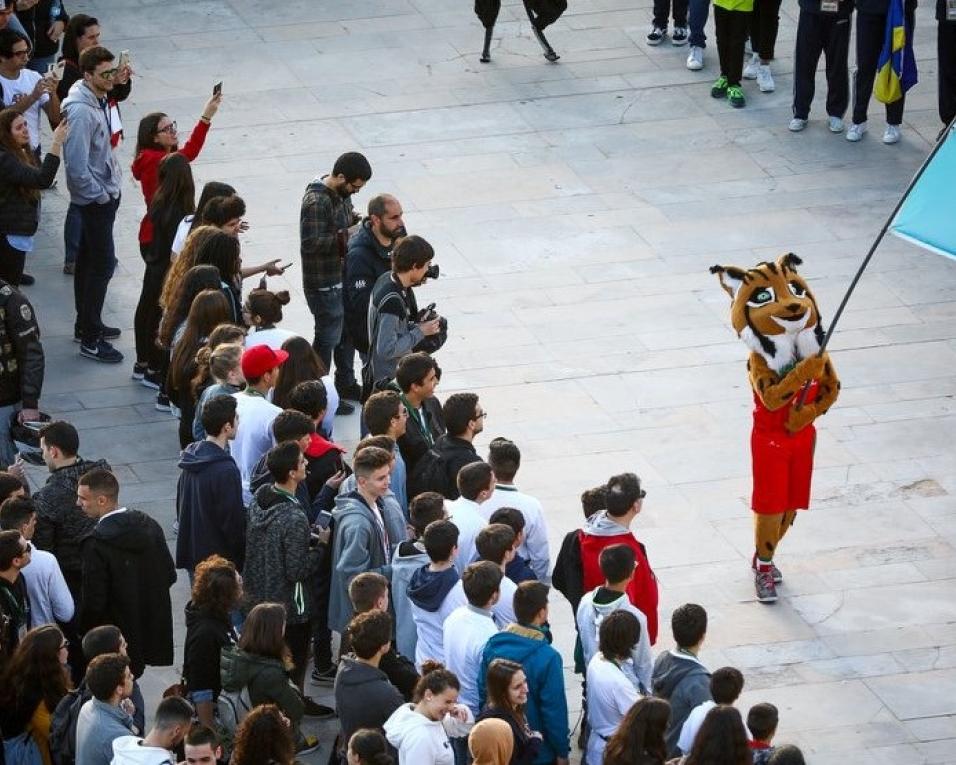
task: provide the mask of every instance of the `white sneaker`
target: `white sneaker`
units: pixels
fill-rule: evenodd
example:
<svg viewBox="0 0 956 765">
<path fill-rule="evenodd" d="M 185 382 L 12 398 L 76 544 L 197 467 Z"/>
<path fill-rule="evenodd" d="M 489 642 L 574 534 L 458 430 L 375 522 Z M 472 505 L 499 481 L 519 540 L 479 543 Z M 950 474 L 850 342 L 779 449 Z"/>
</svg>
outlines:
<svg viewBox="0 0 956 765">
<path fill-rule="evenodd" d="M 760 64 L 758 68 L 756 77 L 760 91 L 764 93 L 774 92 L 775 86 L 769 65 Z"/>
<path fill-rule="evenodd" d="M 891 125 L 887 124 L 883 137 L 883 143 L 888 145 L 898 143 L 901 137 L 901 133 L 900 126 L 896 125 Z"/>
<path fill-rule="evenodd" d="M 666 35 L 668 29 L 652 26 L 652 30 L 647 35 L 646 40 L 648 45 L 656 46 L 660 44 Z"/>
<path fill-rule="evenodd" d="M 828 127 L 831 132 L 835 133 L 839 133 L 843 132 L 844 128 L 844 122 L 842 118 L 834 116 L 828 116 Z"/>
<path fill-rule="evenodd" d="M 686 65 L 689 70 L 698 71 L 703 69 L 703 63 L 704 49 L 693 45 L 689 50 Z"/>
<path fill-rule="evenodd" d="M 846 134 L 846 140 L 852 142 L 856 142 L 860 141 L 862 137 L 867 130 L 867 123 L 865 122 L 858 124 L 852 123 Z"/>
<path fill-rule="evenodd" d="M 800 132 L 805 128 L 808 120 L 794 117 L 791 120 L 788 127 L 791 132 Z"/>
<path fill-rule="evenodd" d="M 742 75 L 744 79 L 752 80 L 757 78 L 760 65 L 760 59 L 759 54 L 753 53 L 749 62 L 744 66 Z"/>
</svg>

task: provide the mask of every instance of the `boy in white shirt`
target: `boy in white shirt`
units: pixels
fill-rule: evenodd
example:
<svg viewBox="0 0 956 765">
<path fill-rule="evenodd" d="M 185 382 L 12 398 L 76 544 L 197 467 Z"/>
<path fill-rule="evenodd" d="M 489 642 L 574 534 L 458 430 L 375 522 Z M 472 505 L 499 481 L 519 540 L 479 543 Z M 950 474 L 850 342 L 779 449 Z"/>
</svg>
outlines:
<svg viewBox="0 0 956 765">
<path fill-rule="evenodd" d="M 688 754 L 692 748 L 694 740 L 708 712 L 717 705 L 733 705 L 736 701 L 744 688 L 744 678 L 740 670 L 730 666 L 717 669 L 712 674 L 710 680 L 710 688 L 712 699 L 703 702 L 695 707 L 689 714 L 681 729 L 680 735 L 678 739 L 678 747 L 683 754 Z"/>
<path fill-rule="evenodd" d="M 460 575 L 468 564 L 476 558 L 475 540 L 478 533 L 486 524 L 486 520 L 479 512 L 479 506 L 490 497 L 494 489 L 495 476 L 489 465 L 483 462 L 473 462 L 461 468 L 457 477 L 457 484 L 460 494 L 459 498 L 447 504 L 449 519 L 459 530 L 458 546 L 459 550 L 455 565 Z"/>
<path fill-rule="evenodd" d="M 490 562 L 498 568 L 502 575 L 499 586 L 500 594 L 491 610 L 498 628 L 503 629 L 516 621 L 513 604 L 514 595 L 518 586 L 505 576 L 505 569 L 516 553 L 516 538 L 512 529 L 502 524 L 490 524 L 481 530 L 476 537 L 476 550 L 479 556 L 479 561 Z M 448 595 L 457 608 L 469 602 L 463 587 L 464 576 Z"/>
</svg>

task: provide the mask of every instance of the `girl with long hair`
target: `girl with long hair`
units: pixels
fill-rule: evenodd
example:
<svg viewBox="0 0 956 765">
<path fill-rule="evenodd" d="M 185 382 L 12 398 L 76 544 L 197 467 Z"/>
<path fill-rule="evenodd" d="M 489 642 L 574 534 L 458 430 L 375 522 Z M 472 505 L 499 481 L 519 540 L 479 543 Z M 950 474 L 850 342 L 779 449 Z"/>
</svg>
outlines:
<svg viewBox="0 0 956 765">
<path fill-rule="evenodd" d="M 295 336 L 284 341 L 280 348 L 289 354 L 287 361 L 280 367 L 275 385 L 270 396 L 273 403 L 284 409 L 289 407 L 289 395 L 294 387 L 301 382 L 316 380 L 321 381 L 327 392 L 327 408 L 321 424 L 321 428 L 326 438 L 331 440 L 335 414 L 339 403 L 339 395 L 330 376 L 309 341 L 299 336 Z M 247 336 L 247 347 L 257 343 L 249 343 Z"/>
<path fill-rule="evenodd" d="M 604 754 L 603 765 L 664 765 L 666 758 L 666 745 L 664 736 L 670 716 L 670 706 L 667 701 L 651 696 L 640 699 L 632 706 L 622 720 L 616 731 L 607 741 Z"/>
<path fill-rule="evenodd" d="M 681 761 L 683 765 L 752 765 L 752 755 L 742 717 L 737 709 L 731 706 L 719 705 L 710 710 L 704 719 L 689 754 Z"/>
<path fill-rule="evenodd" d="M 193 423 L 198 415 L 199 407 L 198 403 L 209 387 L 217 387 L 212 376 L 211 367 L 212 354 L 222 345 L 241 345 L 245 337 L 245 328 L 229 323 L 224 323 L 215 327 L 209 336 L 206 342 L 197 352 L 195 358 L 195 371 L 190 381 L 190 388 L 191 399 L 196 402 L 194 406 Z M 238 391 L 229 389 L 230 394 Z"/>
<path fill-rule="evenodd" d="M 203 408 L 208 399 L 217 395 L 229 395 L 241 391 L 246 384 L 241 368 L 241 359 L 243 348 L 242 342 L 225 342 L 212 349 L 211 342 L 197 353 L 197 363 L 200 374 L 206 369 L 209 379 L 209 384 L 197 394 L 197 403 L 193 423 L 193 439 L 198 442 L 206 438 L 206 432 L 201 422 Z"/>
<path fill-rule="evenodd" d="M 466 705 L 457 703 L 460 685 L 457 677 L 440 663 L 427 659 L 422 666 L 422 675 L 414 690 L 413 703 L 401 705 L 389 718 L 384 725 L 387 740 L 399 751 L 399 762 L 420 765 L 454 765 L 454 756 L 449 739 L 466 736 L 474 723 L 474 718 Z"/>
<path fill-rule="evenodd" d="M 175 227 L 184 212 L 194 209 L 194 182 L 188 158 L 179 152 L 166 155 L 158 165 L 158 184 L 147 216 L 151 224 L 152 244 L 141 242 L 141 251 L 146 265 L 141 292 L 134 317 L 135 342 L 137 359 L 133 366 L 132 379 L 141 381 L 144 386 L 156 389 L 161 388 L 164 358 L 155 341 L 162 314 L 159 301 L 166 275 L 170 267 L 169 248 Z"/>
<path fill-rule="evenodd" d="M 500 719 L 508 723 L 514 738 L 514 750 L 510 761 L 512 765 L 531 765 L 541 745 L 542 737 L 540 733 L 530 728 L 525 711 L 528 694 L 527 678 L 520 664 L 511 660 L 499 658 L 493 660 L 488 667 L 486 679 L 486 704 L 476 720 Z"/>
<path fill-rule="evenodd" d="M 191 700 L 201 723 L 213 727 L 215 703 L 222 685 L 219 670 L 221 650 L 235 645 L 239 640 L 230 618 L 230 613 L 236 609 L 242 595 L 242 580 L 232 562 L 218 555 L 212 555 L 199 563 L 195 568 L 190 601 L 185 605 L 185 636 L 183 673 Z M 200 529 L 191 528 L 180 519 L 179 535 L 196 534 Z"/>
<path fill-rule="evenodd" d="M 201 347 L 207 342 L 210 334 L 217 325 L 230 321 L 230 314 L 228 302 L 223 294 L 217 290 L 204 290 L 195 297 L 189 311 L 182 336 L 177 343 L 171 357 L 167 382 L 167 392 L 171 401 L 180 411 L 180 442 L 183 449 L 191 440 L 191 434 L 195 403 L 190 384 L 196 372 L 196 355 Z"/>
<path fill-rule="evenodd" d="M 201 225 L 209 225 L 215 227 L 238 242 L 239 233 L 248 229 L 248 224 L 243 220 L 246 210 L 245 202 L 236 194 L 223 197 L 214 197 L 208 200 L 201 213 L 197 212 L 194 224 L 197 219 Z M 271 276 L 281 275 L 286 268 L 278 266 L 279 259 L 274 259 L 259 265 L 240 267 L 240 276 L 237 280 L 241 287 L 241 280 L 262 273 Z"/>
<path fill-rule="evenodd" d="M 9 660 L 0 678 L 0 727 L 6 740 L 21 736 L 33 738 L 45 765 L 49 765 L 51 758 L 48 741 L 53 712 L 59 702 L 71 688 L 69 673 L 66 666 L 68 643 L 57 625 L 45 625 L 27 632 Z"/>
<path fill-rule="evenodd" d="M 228 196 L 236 193 L 234 187 L 228 184 L 217 181 L 210 181 L 204 185 L 193 213 L 185 215 L 178 224 L 171 247 L 171 257 L 175 260 L 181 251 L 189 234 L 196 228 L 201 225 L 203 212 L 211 199 L 222 196 Z"/>
<path fill-rule="evenodd" d="M 230 761 L 231 765 L 293 765 L 296 752 L 289 719 L 276 704 L 262 704 L 250 711 L 237 730 L 233 753 Z"/>
<path fill-rule="evenodd" d="M 35 234 L 38 228 L 40 207 L 40 190 L 51 187 L 59 167 L 62 145 L 68 133 L 68 126 L 64 118 L 54 131 L 52 143 L 41 165 L 33 154 L 27 121 L 22 114 L 11 108 L 0 111 L 0 278 L 16 287 L 20 285 L 27 252 L 33 251 Z"/>
<path fill-rule="evenodd" d="M 280 603 L 267 603 L 257 604 L 247 615 L 237 649 L 225 648 L 221 655 L 221 668 L 222 688 L 231 692 L 247 688 L 252 705 L 274 704 L 289 721 L 298 753 L 310 751 L 319 744 L 314 736 L 304 737 L 298 730 L 305 708 L 303 698 L 287 674 L 293 667 L 292 657 L 284 638 L 285 628 L 285 608 Z M 268 760 L 247 760 L 257 765 Z"/>
<path fill-rule="evenodd" d="M 207 226 L 199 228 L 189 236 L 180 256 L 175 259 L 166 274 L 159 302 L 164 314 L 161 322 L 160 337 L 163 333 L 162 327 L 166 325 L 169 310 L 174 301 L 174 297 L 181 288 L 183 280 L 187 272 L 197 264 L 197 257 L 199 252 L 203 247 L 217 232 L 216 228 Z M 165 346 L 161 341 L 160 345 Z"/>
<path fill-rule="evenodd" d="M 349 740 L 346 757 L 347 765 L 393 765 L 394 761 L 388 750 L 387 743 L 379 730 L 365 728 L 355 731 Z"/>
<path fill-rule="evenodd" d="M 241 264 L 240 247 L 238 239 L 218 230 L 206 240 L 196 254 L 196 263 L 212 265 L 218 269 L 221 280 L 220 289 L 229 302 L 232 315 L 230 320 L 237 324 L 243 323 L 241 296 L 242 274 Z"/>
</svg>

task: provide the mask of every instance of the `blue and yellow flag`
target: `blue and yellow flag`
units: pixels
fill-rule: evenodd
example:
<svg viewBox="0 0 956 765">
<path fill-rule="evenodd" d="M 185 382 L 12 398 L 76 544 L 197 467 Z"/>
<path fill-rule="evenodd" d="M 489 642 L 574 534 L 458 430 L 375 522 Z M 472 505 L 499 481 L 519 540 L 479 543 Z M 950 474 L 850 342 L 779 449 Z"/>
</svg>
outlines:
<svg viewBox="0 0 956 765">
<path fill-rule="evenodd" d="M 884 103 L 892 103 L 902 98 L 904 93 L 917 83 L 918 75 L 912 43 L 913 29 L 906 24 L 904 8 L 904 0 L 889 0 L 884 46 L 879 56 L 874 91 L 876 99 Z"/>
</svg>

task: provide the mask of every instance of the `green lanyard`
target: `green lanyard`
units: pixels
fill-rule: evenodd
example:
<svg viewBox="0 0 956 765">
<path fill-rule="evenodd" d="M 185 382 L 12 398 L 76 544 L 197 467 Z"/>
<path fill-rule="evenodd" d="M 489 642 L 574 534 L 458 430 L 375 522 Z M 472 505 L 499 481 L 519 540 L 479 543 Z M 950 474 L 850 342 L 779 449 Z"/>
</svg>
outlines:
<svg viewBox="0 0 956 765">
<path fill-rule="evenodd" d="M 411 406 L 404 394 L 401 394 L 401 398 L 409 415 L 415 422 L 421 432 L 429 447 L 433 446 L 435 440 L 430 430 L 427 426 L 424 419 L 424 413 Z M 424 409 L 424 403 L 421 408 Z"/>
</svg>

